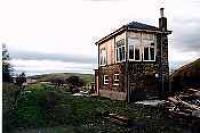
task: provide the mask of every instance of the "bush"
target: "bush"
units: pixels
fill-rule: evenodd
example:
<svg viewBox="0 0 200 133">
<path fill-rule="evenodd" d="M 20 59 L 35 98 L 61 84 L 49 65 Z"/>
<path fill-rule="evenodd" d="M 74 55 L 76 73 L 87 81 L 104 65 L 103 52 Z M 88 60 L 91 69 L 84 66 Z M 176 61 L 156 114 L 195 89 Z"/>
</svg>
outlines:
<svg viewBox="0 0 200 133">
<path fill-rule="evenodd" d="M 77 76 L 70 76 L 66 81 L 66 83 L 68 83 L 70 91 L 73 93 L 76 93 L 80 91 L 80 89 L 79 88 L 85 85 L 85 84 L 84 80 L 83 80 Z"/>
<path fill-rule="evenodd" d="M 4 132 L 7 131 L 11 130 L 15 128 L 15 125 L 14 125 L 17 118 L 16 117 L 14 107 L 15 109 L 15 97 L 17 90 L 18 92 L 18 87 L 16 85 L 9 83 L 5 83 L 4 81 L 3 86 L 3 130 Z"/>
</svg>

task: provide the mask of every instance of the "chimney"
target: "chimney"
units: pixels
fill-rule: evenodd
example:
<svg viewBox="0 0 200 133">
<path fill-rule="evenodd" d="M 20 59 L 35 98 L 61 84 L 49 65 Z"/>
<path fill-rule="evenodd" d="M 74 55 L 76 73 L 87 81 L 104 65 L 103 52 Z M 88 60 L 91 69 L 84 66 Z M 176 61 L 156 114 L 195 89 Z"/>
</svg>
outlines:
<svg viewBox="0 0 200 133">
<path fill-rule="evenodd" d="M 167 31 L 167 19 L 168 18 L 164 17 L 164 8 L 160 8 L 160 13 L 161 17 L 159 19 L 159 27 L 161 31 Z"/>
</svg>

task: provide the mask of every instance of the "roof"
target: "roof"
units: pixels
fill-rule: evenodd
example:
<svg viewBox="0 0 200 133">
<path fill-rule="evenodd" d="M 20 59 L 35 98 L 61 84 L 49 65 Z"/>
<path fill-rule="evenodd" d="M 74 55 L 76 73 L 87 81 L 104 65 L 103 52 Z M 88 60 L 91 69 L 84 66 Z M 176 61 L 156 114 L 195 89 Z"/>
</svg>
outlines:
<svg viewBox="0 0 200 133">
<path fill-rule="evenodd" d="M 172 31 L 168 31 L 164 32 L 162 31 L 157 27 L 149 25 L 134 21 L 133 21 L 129 23 L 125 25 L 124 25 L 115 31 L 109 34 L 101 39 L 94 44 L 97 44 L 95 45 L 100 44 L 108 40 L 114 36 L 119 34 L 125 31 L 131 31 L 140 32 L 155 33 L 165 33 L 170 34 L 171 32 Z"/>
<path fill-rule="evenodd" d="M 128 25 L 127 23 L 128 28 L 133 28 L 145 30 L 158 31 L 159 31 L 161 30 L 157 27 L 145 24 L 134 21 L 130 22 Z"/>
</svg>

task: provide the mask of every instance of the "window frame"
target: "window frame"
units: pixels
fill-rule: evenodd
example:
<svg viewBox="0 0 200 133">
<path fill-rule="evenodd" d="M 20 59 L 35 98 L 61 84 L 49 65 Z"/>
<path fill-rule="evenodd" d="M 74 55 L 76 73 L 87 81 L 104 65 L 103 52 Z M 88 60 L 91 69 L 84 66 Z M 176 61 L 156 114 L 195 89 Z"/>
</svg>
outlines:
<svg viewBox="0 0 200 133">
<path fill-rule="evenodd" d="M 100 64 L 99 62 L 100 66 L 104 66 L 107 65 L 107 52 L 105 48 L 101 48 L 100 51 Z M 101 61 L 102 59 L 102 63 Z M 106 52 L 103 52 L 104 51 Z"/>
<path fill-rule="evenodd" d="M 120 78 L 117 79 L 114 77 L 117 76 L 119 77 L 119 74 L 114 74 L 113 77 L 113 85 L 115 86 L 119 86 L 119 83 L 120 79 L 119 81 Z M 116 79 L 117 81 L 118 83 L 115 83 Z"/>
<path fill-rule="evenodd" d="M 141 62 L 142 60 L 142 55 L 141 57 L 142 52 L 141 54 L 142 51 L 140 45 L 141 44 L 139 39 L 137 38 L 128 38 L 128 56 L 128 60 L 132 62 L 134 61 L 135 62 Z M 133 45 L 131 46 L 133 46 L 133 52 L 134 50 L 133 59 L 130 59 L 130 47 L 129 46 Z M 135 54 L 136 52 L 135 51 L 137 47 L 139 50 L 139 60 L 135 60 Z M 133 44 L 129 43 L 132 42 L 129 40 L 132 40 Z"/>
<path fill-rule="evenodd" d="M 154 39 L 152 40 L 143 40 L 143 57 L 142 57 L 144 62 L 155 62 L 156 60 L 156 44 Z M 147 60 L 144 58 L 145 48 L 148 48 L 148 60 Z M 151 50 L 149 49 L 153 48 L 154 50 L 154 58 L 155 59 L 151 60 Z M 150 45 L 153 43 L 154 43 L 154 46 Z"/>
<path fill-rule="evenodd" d="M 122 39 L 116 42 L 115 43 L 115 59 L 117 63 L 123 62 L 126 61 L 126 48 L 125 41 L 126 40 Z M 123 56 L 121 61 L 120 58 L 120 50 L 119 50 L 120 48 L 122 52 L 122 56 Z M 123 50 L 124 47 L 124 52 Z"/>
<path fill-rule="evenodd" d="M 104 85 L 110 84 L 109 83 L 109 76 L 107 75 L 103 75 L 103 79 Z M 108 79 L 106 79 L 107 76 Z"/>
</svg>

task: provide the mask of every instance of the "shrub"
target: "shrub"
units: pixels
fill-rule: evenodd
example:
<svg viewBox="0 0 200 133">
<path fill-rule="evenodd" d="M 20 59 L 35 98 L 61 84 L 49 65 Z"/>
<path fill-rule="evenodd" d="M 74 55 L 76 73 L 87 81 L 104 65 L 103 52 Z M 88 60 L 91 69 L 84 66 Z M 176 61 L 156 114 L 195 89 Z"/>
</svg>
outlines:
<svg viewBox="0 0 200 133">
<path fill-rule="evenodd" d="M 71 76 L 66 80 L 66 84 L 67 82 L 69 86 L 71 92 L 75 93 L 80 91 L 79 87 L 81 87 L 85 85 L 85 83 L 82 79 L 77 76 Z"/>
</svg>

